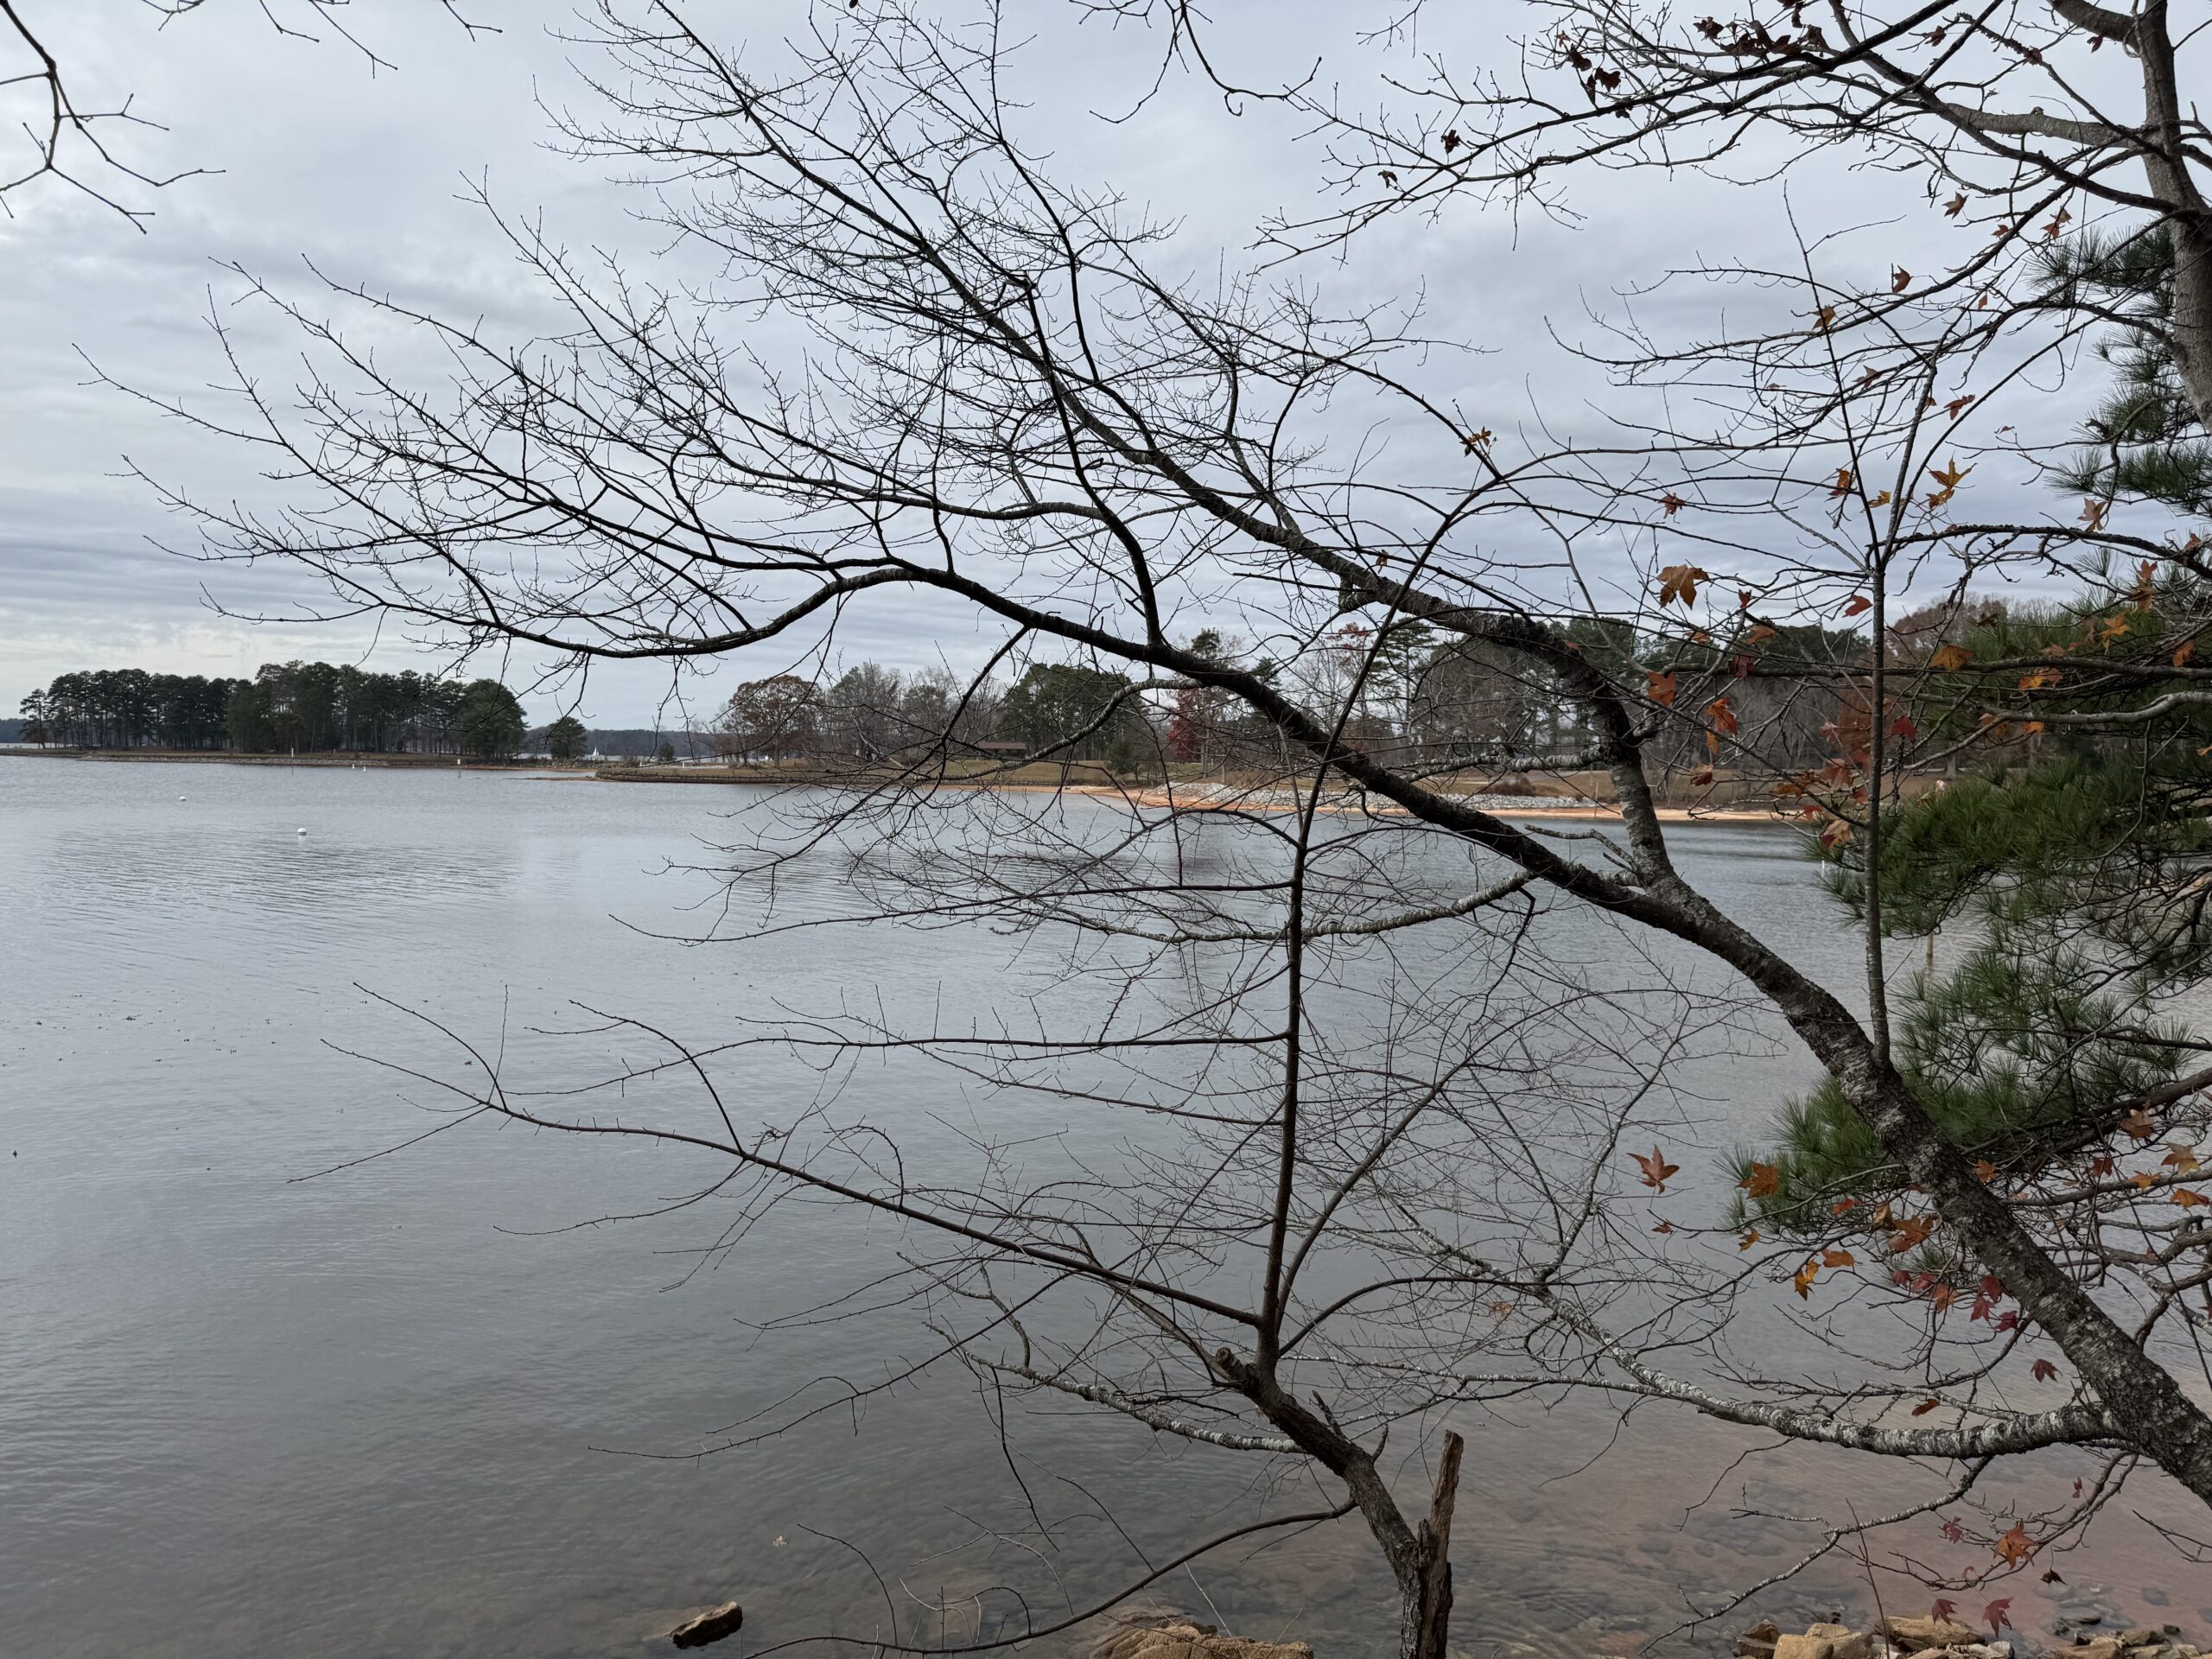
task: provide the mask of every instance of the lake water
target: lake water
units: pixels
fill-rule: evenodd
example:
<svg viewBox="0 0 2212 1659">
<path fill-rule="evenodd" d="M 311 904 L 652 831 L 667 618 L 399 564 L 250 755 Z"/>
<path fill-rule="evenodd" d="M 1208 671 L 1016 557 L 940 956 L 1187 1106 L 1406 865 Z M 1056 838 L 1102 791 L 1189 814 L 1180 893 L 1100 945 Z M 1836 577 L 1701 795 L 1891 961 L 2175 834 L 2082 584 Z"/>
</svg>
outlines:
<svg viewBox="0 0 2212 1659">
<path fill-rule="evenodd" d="M 758 1325 L 885 1268 L 897 1243 L 830 1209 L 790 1206 L 725 1256 L 696 1222 L 579 1225 L 665 1201 L 688 1174 L 663 1153 L 476 1125 L 309 1180 L 436 1126 L 435 1094 L 340 1050 L 418 1059 L 435 1045 L 356 986 L 422 1007 L 537 1073 L 648 1058 L 636 1037 L 531 1034 L 581 1020 L 571 1001 L 639 1014 L 706 1040 L 739 1015 L 857 997 L 981 1010 L 1013 972 L 1014 944 L 982 928 L 788 933 L 747 946 L 689 949 L 653 935 L 697 931 L 717 889 L 693 864 L 749 791 L 499 775 L 0 760 L 0 1654 L 31 1656 L 619 1656 L 668 1651 L 655 1637 L 682 1609 L 734 1596 L 748 1607 L 739 1651 L 875 1618 L 923 1640 L 973 1627 L 927 1608 L 1018 1567 L 1080 1599 L 1127 1570 L 1125 1533 L 1158 1558 L 1250 1512 L 1245 1465 L 1084 1413 L 1029 1413 L 1009 1454 L 966 1378 L 952 1373 L 742 1452 L 684 1457 L 820 1374 L 877 1379 L 927 1342 L 906 1315 L 763 1332 Z M 1802 1450 L 1731 1471 L 1745 1440 L 1688 1419 L 1530 1404 L 1470 1417 L 1459 1548 L 1459 1641 L 1472 1652 L 1625 1653 L 1700 1597 L 1776 1570 L 1818 1534 L 1735 1513 L 1841 1494 L 1871 1512 L 1896 1493 L 1859 1464 Z M 1257 1636 L 1292 1630 L 1332 1655 L 1388 1650 L 1392 1612 L 1370 1542 L 1349 1524 L 1173 1575 L 1157 1597 Z M 1769 936 L 1796 940 L 1834 984 L 1847 984 L 1855 955 L 1786 835 L 1699 827 L 1680 837 L 1690 875 Z M 2042 1598 L 2096 1592 L 2212 1621 L 2212 1592 L 2122 1515 L 2063 1567 L 2069 1589 L 2012 1588 L 2031 1630 Z M 1751 1135 L 1808 1068 L 1787 1046 L 1707 1077 L 1718 1144 Z M 975 1104 L 955 1080 L 845 1078 L 843 1097 L 930 1138 Z M 1015 1466 L 1061 1527 L 1044 1563 L 989 1539 L 1026 1505 Z M 814 1083 L 791 1065 L 736 1071 L 739 1115 L 765 1118 Z M 779 897 L 786 917 L 834 914 L 850 897 L 828 865 L 790 872 Z M 1867 1599 L 1839 1566 L 1764 1604 L 1815 1615 Z"/>
</svg>

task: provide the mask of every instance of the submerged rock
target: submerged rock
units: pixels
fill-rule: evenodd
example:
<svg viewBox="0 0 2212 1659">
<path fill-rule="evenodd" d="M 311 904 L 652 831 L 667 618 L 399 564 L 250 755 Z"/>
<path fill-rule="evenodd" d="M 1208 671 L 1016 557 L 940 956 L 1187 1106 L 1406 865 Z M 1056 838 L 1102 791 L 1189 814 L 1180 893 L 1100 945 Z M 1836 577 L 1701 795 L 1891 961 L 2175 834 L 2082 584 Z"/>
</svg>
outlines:
<svg viewBox="0 0 2212 1659">
<path fill-rule="evenodd" d="M 1974 1643 L 1978 1633 L 1971 1628 L 1950 1620 L 1914 1617 L 1891 1617 L 1881 1620 L 1877 1629 L 1906 1653 Z"/>
<path fill-rule="evenodd" d="M 1219 1634 L 1213 1626 L 1169 1616 L 1126 1621 L 1098 1640 L 1090 1649 L 1091 1659 L 1314 1659 L 1313 1648 L 1305 1643 L 1274 1643 Z"/>
<path fill-rule="evenodd" d="M 734 1634 L 741 1627 L 743 1616 L 741 1605 L 734 1600 L 702 1612 L 679 1624 L 669 1632 L 669 1639 L 678 1649 L 702 1647 Z"/>
</svg>

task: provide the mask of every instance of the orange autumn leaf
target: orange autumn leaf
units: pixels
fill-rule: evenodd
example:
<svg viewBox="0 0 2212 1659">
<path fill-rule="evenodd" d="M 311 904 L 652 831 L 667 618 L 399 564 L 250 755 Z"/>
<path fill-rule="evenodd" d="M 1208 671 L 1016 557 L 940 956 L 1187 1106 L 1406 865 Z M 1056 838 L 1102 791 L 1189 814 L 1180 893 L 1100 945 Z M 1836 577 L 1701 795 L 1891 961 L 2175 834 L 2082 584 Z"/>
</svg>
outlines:
<svg viewBox="0 0 2212 1659">
<path fill-rule="evenodd" d="M 1740 1239 L 1738 1246 L 1739 1251 L 1747 1251 L 1760 1241 L 1761 1236 L 1757 1229 L 1751 1229 Z"/>
<path fill-rule="evenodd" d="M 1778 1166 L 1754 1161 L 1750 1166 L 1750 1173 L 1737 1185 L 1754 1200 L 1774 1196 L 1779 1192 L 1782 1185 Z"/>
<path fill-rule="evenodd" d="M 1946 505 L 1952 499 L 1963 479 L 1974 470 L 1972 467 L 1960 467 L 1954 458 L 1949 467 L 1931 468 L 1931 475 L 1942 487 L 1929 496 L 1928 505 L 1931 510 Z"/>
<path fill-rule="evenodd" d="M 2034 1554 L 2036 1547 L 2025 1532 L 2024 1523 L 2016 1522 L 2012 1528 L 1999 1538 L 1994 1546 L 1995 1553 L 2009 1565 L 2017 1566 L 2027 1560 Z"/>
<path fill-rule="evenodd" d="M 1923 1243 L 1933 1234 L 1936 1223 L 1931 1217 L 1908 1217 L 1900 1222 L 1889 1242 L 1888 1249 L 1891 1254 L 1901 1254 Z"/>
<path fill-rule="evenodd" d="M 2163 1166 L 2174 1168 L 2183 1174 L 2196 1172 L 2201 1166 L 2193 1146 L 2177 1144 L 2160 1160 Z"/>
<path fill-rule="evenodd" d="M 2141 1106 L 2131 1109 L 2120 1121 L 2119 1127 L 2133 1139 L 2142 1141 L 2150 1139 L 2156 1133 L 2146 1112 Z"/>
<path fill-rule="evenodd" d="M 2184 667 L 2196 653 L 2197 641 L 2192 639 L 2186 641 L 2172 653 L 2171 664 L 2176 668 Z"/>
<path fill-rule="evenodd" d="M 1695 602 L 1699 584 L 1711 580 L 1708 573 L 1702 569 L 1684 564 L 1664 567 L 1660 572 L 1659 603 L 1663 606 L 1678 600 L 1687 607 Z"/>
<path fill-rule="evenodd" d="M 2212 1203 L 2212 1198 L 2209 1198 L 2202 1193 L 2186 1188 L 2176 1188 L 2173 1197 L 2176 1205 L 2186 1210 Z"/>
<path fill-rule="evenodd" d="M 1893 269 L 1891 280 L 1891 293 L 1895 294 L 1902 293 L 1910 285 L 1911 273 L 1901 265 Z"/>
<path fill-rule="evenodd" d="M 1684 499 L 1672 493 L 1668 493 L 1662 496 L 1661 502 L 1663 516 L 1671 518 L 1688 504 Z"/>
<path fill-rule="evenodd" d="M 1839 467 L 1834 482 L 1829 491 L 1830 499 L 1840 498 L 1851 493 L 1854 481 L 1854 474 L 1849 467 Z"/>
<path fill-rule="evenodd" d="M 1809 1300 L 1810 1290 L 1820 1271 L 1820 1263 L 1808 1258 L 1792 1277 L 1792 1286 L 1802 1300 Z"/>
<path fill-rule="evenodd" d="M 2034 671 L 2020 677 L 2018 689 L 2030 691 L 2050 688 L 2062 683 L 2063 671 L 2054 667 Z"/>
<path fill-rule="evenodd" d="M 1845 605 L 1842 613 L 1846 618 L 1855 617 L 1872 608 L 1872 601 L 1864 594 L 1853 594 Z"/>
<path fill-rule="evenodd" d="M 1964 666 L 1972 660 L 1971 652 L 1955 643 L 1946 643 L 1932 654 L 1930 659 L 1931 665 L 1944 672 L 1954 671 Z"/>
<path fill-rule="evenodd" d="M 1849 1249 L 1834 1247 L 1823 1250 L 1822 1265 L 1831 1268 L 1839 1268 L 1855 1265 L 1856 1257 Z"/>
<path fill-rule="evenodd" d="M 1649 1155 L 1630 1153 L 1630 1157 L 1640 1166 L 1642 1184 L 1662 1192 L 1665 1192 L 1665 1183 L 1668 1179 L 1679 1172 L 1679 1166 L 1666 1160 L 1662 1152 L 1656 1146 Z"/>
<path fill-rule="evenodd" d="M 1986 1185 L 1994 1181 L 1998 1174 L 1997 1166 L 1988 1160 L 1978 1160 L 1974 1166 L 1977 1179 Z"/>
<path fill-rule="evenodd" d="M 1924 1415 L 1938 1408 L 1941 1404 L 1940 1400 L 1931 1397 L 1923 1400 L 1912 1408 L 1911 1414 L 1916 1417 Z"/>
<path fill-rule="evenodd" d="M 1727 697 L 1724 696 L 1716 699 L 1707 706 L 1706 712 L 1707 718 L 1719 732 L 1733 734 L 1738 731 L 1738 722 Z"/>
<path fill-rule="evenodd" d="M 1649 671 L 1647 675 L 1647 694 L 1650 700 L 1662 706 L 1672 706 L 1676 694 L 1676 677 L 1673 671 L 1662 672 Z"/>
</svg>

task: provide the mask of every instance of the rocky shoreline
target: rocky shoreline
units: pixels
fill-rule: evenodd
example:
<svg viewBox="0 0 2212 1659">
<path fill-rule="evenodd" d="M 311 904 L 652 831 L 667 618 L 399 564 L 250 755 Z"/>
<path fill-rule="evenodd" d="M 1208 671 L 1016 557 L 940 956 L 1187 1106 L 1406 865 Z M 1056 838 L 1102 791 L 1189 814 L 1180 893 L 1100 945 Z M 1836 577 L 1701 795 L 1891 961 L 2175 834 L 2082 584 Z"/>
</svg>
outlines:
<svg viewBox="0 0 2212 1659">
<path fill-rule="evenodd" d="M 2016 1643 L 1998 1638 L 1994 1628 L 1986 1640 L 1978 1630 L 1945 1617 L 1885 1617 L 1869 1629 L 1855 1630 L 1841 1624 L 1815 1623 L 1799 1633 L 1785 1633 L 1770 1619 L 1738 1637 L 1734 1649 L 1735 1659 L 2016 1659 Z M 2183 1641 L 2180 1625 L 2137 1626 L 2108 1632 L 2102 1630 L 2102 1617 L 2092 1614 L 2079 1619 L 2056 1619 L 2052 1633 L 2068 1643 L 2053 1650 L 2069 1659 L 2201 1659 L 2199 1648 Z"/>
<path fill-rule="evenodd" d="M 1734 1639 L 1733 1659 L 2021 1659 L 2028 1652 L 2055 1659 L 2204 1659 L 2199 1648 L 2182 1639 L 2182 1628 L 2173 1624 L 2107 1630 L 2100 1613 L 2054 1619 L 2050 1633 L 2060 1640 L 2048 1649 L 2027 1640 L 2000 1639 L 1947 1617 L 1885 1617 L 1859 1630 L 1840 1623 L 1816 1623 L 1787 1633 L 1773 1620 L 1764 1621 Z M 1303 1642 L 1274 1642 L 1224 1634 L 1217 1627 L 1177 1613 L 1133 1612 L 1114 1618 L 1105 1633 L 1085 1647 L 1082 1659 L 1316 1659 L 1313 1647 Z M 1993 1611 L 2001 1614 L 2006 1603 L 1993 1603 Z"/>
</svg>

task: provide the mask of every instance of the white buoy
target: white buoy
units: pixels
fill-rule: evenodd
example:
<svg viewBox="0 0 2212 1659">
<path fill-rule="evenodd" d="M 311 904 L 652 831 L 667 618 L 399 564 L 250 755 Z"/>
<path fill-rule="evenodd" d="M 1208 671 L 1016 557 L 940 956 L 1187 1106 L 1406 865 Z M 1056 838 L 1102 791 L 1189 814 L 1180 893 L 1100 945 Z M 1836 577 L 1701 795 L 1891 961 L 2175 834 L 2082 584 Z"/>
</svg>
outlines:
<svg viewBox="0 0 2212 1659">
<path fill-rule="evenodd" d="M 187 800 L 188 797 L 181 794 L 177 798 L 180 802 L 183 802 Z"/>
<path fill-rule="evenodd" d="M 296 830 L 296 834 L 299 836 L 304 836 L 308 832 L 305 827 L 301 827 Z"/>
</svg>

